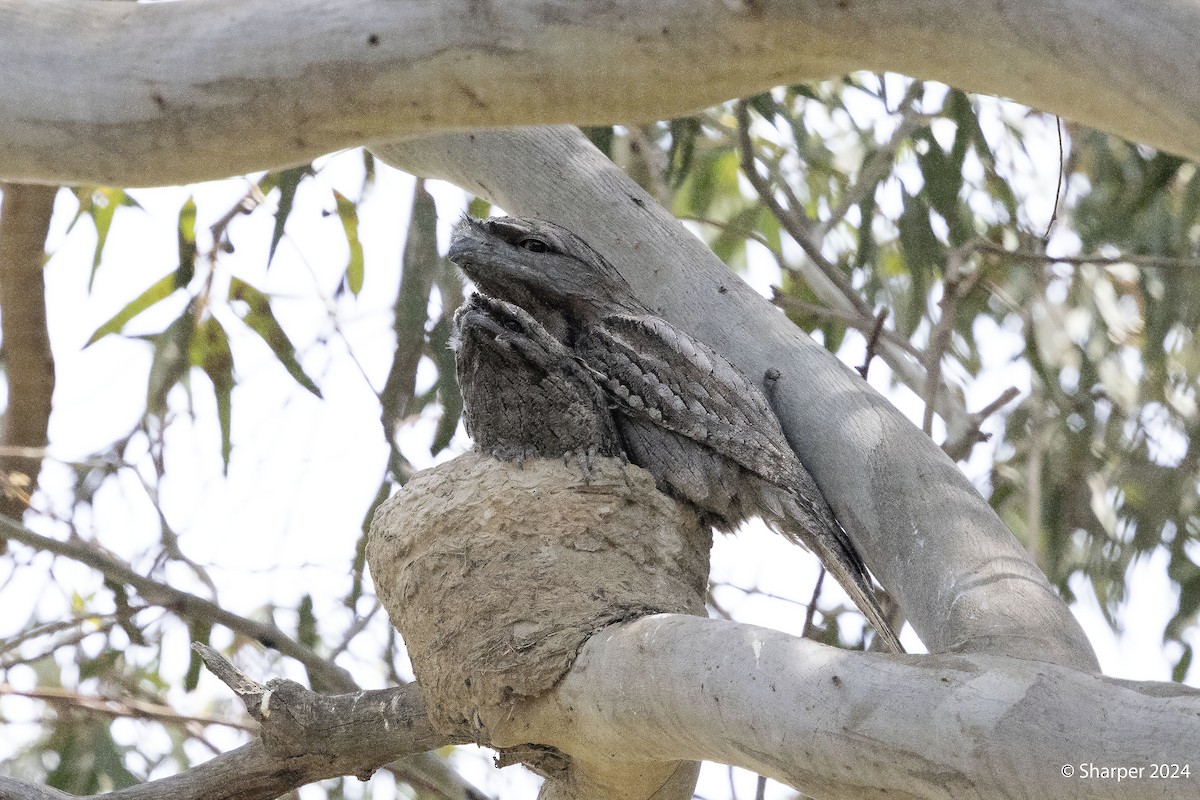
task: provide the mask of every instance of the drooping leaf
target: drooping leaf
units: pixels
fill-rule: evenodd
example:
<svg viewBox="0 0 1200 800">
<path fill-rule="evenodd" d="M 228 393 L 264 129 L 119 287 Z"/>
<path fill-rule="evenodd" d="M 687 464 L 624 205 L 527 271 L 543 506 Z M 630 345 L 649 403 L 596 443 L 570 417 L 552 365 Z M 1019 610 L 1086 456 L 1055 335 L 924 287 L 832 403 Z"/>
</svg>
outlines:
<svg viewBox="0 0 1200 800">
<path fill-rule="evenodd" d="M 607 157 L 611 159 L 613 154 L 614 132 L 612 126 L 587 126 L 582 129 L 586 137 Z"/>
<path fill-rule="evenodd" d="M 311 593 L 305 593 L 301 598 L 297 611 L 297 640 L 306 647 L 313 648 L 318 646 L 320 642 L 316 619 L 313 608 L 313 599 Z"/>
<path fill-rule="evenodd" d="M 396 427 L 410 412 L 409 407 L 415 388 L 415 377 L 424 343 L 430 293 L 440 260 L 437 244 L 437 216 L 434 201 L 421 180 L 415 185 L 406 241 L 403 256 L 401 279 L 394 305 L 393 329 L 396 335 L 396 348 L 380 399 L 382 407 L 382 421 L 389 440 L 394 436 Z"/>
<path fill-rule="evenodd" d="M 429 332 L 427 353 L 434 362 L 438 371 L 437 383 L 434 388 L 442 406 L 443 413 L 436 426 L 430 448 L 431 454 L 436 455 L 448 446 L 455 433 L 463 411 L 463 401 L 457 381 L 455 358 L 450 342 L 454 310 L 462 304 L 464 297 L 464 283 L 461 273 L 448 260 L 442 260 L 437 279 L 437 286 L 442 298 L 443 310 L 442 316 Z"/>
<path fill-rule="evenodd" d="M 197 617 L 189 620 L 189 636 L 191 643 L 210 644 L 213 622 Z M 189 648 L 189 666 L 184 678 L 184 691 L 191 692 L 197 688 L 203 665 L 199 653 Z"/>
<path fill-rule="evenodd" d="M 154 353 L 148 380 L 146 413 L 160 418 L 165 417 L 167 407 L 167 396 L 171 389 L 186 378 L 190 365 L 189 353 L 195 328 L 195 317 L 192 303 L 188 308 L 161 333 L 146 337 L 154 344 Z"/>
<path fill-rule="evenodd" d="M 313 172 L 311 163 L 268 174 L 259 185 L 261 191 L 266 194 L 273 188 L 279 188 L 280 194 L 275 215 L 275 219 L 271 242 L 269 248 L 267 264 L 269 269 L 278 245 L 284 233 L 287 220 L 292 210 L 296 193 L 302 180 Z"/>
<path fill-rule="evenodd" d="M 91 217 L 97 234 L 97 241 L 87 285 L 88 293 L 92 290 L 96 273 L 98 269 L 117 208 L 122 206 L 134 208 L 141 207 L 124 189 L 113 187 L 80 187 L 75 191 L 80 203 L 79 209 L 68 230 L 85 214 Z"/>
<path fill-rule="evenodd" d="M 235 312 L 246 325 L 261 337 L 288 372 L 299 384 L 319 398 L 323 396 L 312 379 L 305 373 L 298 360 L 294 346 L 280 325 L 272 310 L 267 296 L 252 285 L 236 277 L 230 279 L 229 297 L 231 301 L 240 301 L 232 304 Z"/>
<path fill-rule="evenodd" d="M 223 471 L 227 476 L 232 449 L 231 439 L 232 393 L 235 383 L 233 371 L 233 360 L 227 333 L 216 317 L 208 315 L 199 326 L 191 342 L 190 363 L 200 368 L 208 377 L 213 386 L 221 434 L 221 447 Z"/>
<path fill-rule="evenodd" d="M 364 148 L 361 151 L 363 160 L 364 170 L 364 176 L 362 190 L 362 195 L 364 195 L 374 186 L 376 178 L 376 160 L 373 154 L 368 149 Z"/>
<path fill-rule="evenodd" d="M 144 311 L 158 303 L 172 296 L 178 289 L 178 271 L 172 271 L 152 284 L 94 332 L 85 345 L 86 348 L 108 335 L 120 332 L 125 324 Z"/>
<path fill-rule="evenodd" d="M 1191 644 L 1184 644 L 1183 652 L 1179 660 L 1175 665 L 1172 671 L 1172 681 L 1183 684 L 1192 664 L 1195 651 Z"/>
<path fill-rule="evenodd" d="M 67 717 L 59 720 L 44 745 L 44 751 L 55 754 L 57 764 L 46 777 L 46 785 L 74 795 L 89 795 L 135 785 L 141 781 L 124 766 L 125 754 L 133 748 L 118 745 L 113 738 L 108 724 L 97 725 L 93 719 Z"/>
<path fill-rule="evenodd" d="M 463 411 L 463 402 L 457 379 L 454 354 L 449 343 L 451 327 L 451 316 L 447 314 L 442 317 L 429 333 L 428 351 L 438 369 L 438 377 L 435 390 L 443 412 L 437 423 L 430 447 L 431 454 L 436 455 L 448 446 L 455 433 Z"/>
<path fill-rule="evenodd" d="M 177 229 L 178 239 L 179 261 L 176 274 L 176 287 L 185 287 L 191 280 L 194 275 L 197 246 L 195 238 L 196 206 L 193 198 L 189 197 L 180 210 Z"/>
<path fill-rule="evenodd" d="M 356 204 L 337 191 L 332 190 L 336 200 L 337 214 L 342 224 L 349 249 L 349 260 L 343 276 L 343 282 L 353 295 L 357 297 L 362 288 L 364 277 L 364 261 L 363 248 L 358 235 L 358 228 L 359 224 Z"/>
<path fill-rule="evenodd" d="M 679 189 L 690 172 L 696 150 L 696 142 L 701 133 L 701 123 L 698 117 L 686 117 L 670 121 L 669 126 L 671 141 L 668 156 L 668 168 L 664 177 L 672 189 Z"/>
</svg>

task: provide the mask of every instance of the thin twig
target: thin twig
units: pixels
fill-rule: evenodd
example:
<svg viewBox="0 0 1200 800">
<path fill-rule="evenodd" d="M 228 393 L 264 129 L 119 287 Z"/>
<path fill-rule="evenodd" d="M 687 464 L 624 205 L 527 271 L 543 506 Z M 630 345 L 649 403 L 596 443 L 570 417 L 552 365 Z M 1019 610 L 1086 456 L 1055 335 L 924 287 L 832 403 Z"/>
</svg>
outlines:
<svg viewBox="0 0 1200 800">
<path fill-rule="evenodd" d="M 78 709 L 115 718 L 130 718 L 151 720 L 165 723 L 182 724 L 195 723 L 203 725 L 221 725 L 253 733 L 257 726 L 216 717 L 184 714 L 164 705 L 131 698 L 114 698 L 84 695 L 67 689 L 50 687 L 28 690 L 19 690 L 7 684 L 0 684 L 0 695 L 18 696 L 41 701 L 53 706 Z"/>
<path fill-rule="evenodd" d="M 1042 238 L 1043 243 L 1048 241 L 1054 225 L 1057 220 L 1062 188 L 1064 181 L 1065 160 L 1064 153 L 1064 141 L 1062 119 L 1056 115 L 1057 138 L 1059 155 L 1055 197 L 1051 215 Z"/>
<path fill-rule="evenodd" d="M 876 318 L 875 323 L 868 337 L 865 355 L 863 365 L 857 369 L 864 381 L 867 378 L 869 367 L 874 357 L 879 338 L 882 331 L 884 323 L 888 315 L 888 310 L 886 307 L 881 309 Z"/>
<path fill-rule="evenodd" d="M 806 610 L 805 618 L 802 633 L 802 638 L 810 638 L 814 630 L 814 618 L 817 606 L 817 602 L 823 587 L 823 583 L 826 575 L 826 570 L 823 564 L 821 564 L 816 582 L 815 582 L 810 601 Z"/>
<path fill-rule="evenodd" d="M 1063 264 L 1075 266 L 1091 265 L 1098 266 L 1115 266 L 1127 264 L 1144 268 L 1173 269 L 1200 269 L 1200 259 L 1161 256 L 1133 255 L 1104 256 L 1098 255 L 1058 256 L 1024 250 L 1010 250 L 986 240 L 980 239 L 971 243 L 971 249 L 980 252 L 990 253 L 1020 260 L 1050 264 Z"/>
<path fill-rule="evenodd" d="M 831 308 L 817 304 L 810 303 L 786 294 L 775 286 L 771 302 L 781 308 L 840 322 L 866 335 L 870 334 L 875 329 L 875 318 L 862 318 L 854 313 Z M 900 349 L 917 361 L 922 361 L 924 353 L 906 339 L 883 327 L 880 332 L 879 340 Z"/>
<path fill-rule="evenodd" d="M 758 232 L 726 222 L 703 217 L 688 215 L 677 215 L 677 219 L 684 221 L 690 221 L 698 224 L 711 226 L 721 230 L 757 243 L 763 247 L 772 255 L 781 271 L 796 273 L 798 271 L 786 263 L 781 253 L 772 248 L 765 238 Z"/>
<path fill-rule="evenodd" d="M 61 541 L 40 535 L 4 516 L 0 516 L 0 529 L 5 537 L 35 549 L 53 553 L 80 562 L 97 570 L 110 580 L 133 587 L 147 602 L 170 610 L 186 618 L 212 621 L 257 640 L 264 645 L 295 659 L 306 666 L 314 677 L 318 675 L 332 691 L 353 691 L 359 688 L 349 673 L 290 637 L 275 625 L 254 621 L 228 611 L 212 602 L 142 575 L 115 557 L 81 540 Z"/>
<path fill-rule="evenodd" d="M 988 418 L 1002 407 L 1020 395 L 1020 391 L 1015 387 L 1010 387 L 1005 390 L 993 401 L 977 412 L 968 415 L 970 425 L 963 431 L 952 437 L 948 437 L 942 445 L 942 449 L 952 460 L 957 461 L 967 457 L 970 453 L 971 448 L 976 444 L 987 440 L 990 436 L 981 432 L 981 426 Z"/>
<path fill-rule="evenodd" d="M 784 208 L 775 196 L 770 181 L 759 172 L 755 164 L 753 144 L 750 135 L 750 119 L 748 107 L 745 101 L 738 101 L 735 105 L 735 114 L 738 124 L 738 138 L 742 170 L 760 198 L 788 233 L 801 247 L 812 262 L 858 312 L 869 319 L 872 315 L 870 309 L 854 289 L 846 275 L 822 255 L 819 245 L 812 238 L 813 224 L 793 198 L 793 208 Z M 781 182 L 790 194 L 786 181 Z"/>
<path fill-rule="evenodd" d="M 671 193 L 665 178 L 667 167 L 665 154 L 660 146 L 648 136 L 642 128 L 636 125 L 629 125 L 625 127 L 630 150 L 635 154 L 640 156 L 646 167 L 650 191 L 657 201 L 666 208 L 671 208 Z"/>
<path fill-rule="evenodd" d="M 932 435 L 932 423 L 936 405 L 937 393 L 942 381 L 942 358 L 949 349 L 951 338 L 956 321 L 959 301 L 977 285 L 983 274 L 983 267 L 978 268 L 973 274 L 965 273 L 963 267 L 969 253 L 974 250 L 976 242 L 972 241 L 948 252 L 945 274 L 942 282 L 943 292 L 938 304 L 941 312 L 929 336 L 929 343 L 925 356 L 926 379 L 923 395 L 926 403 L 922 428 L 927 435 Z"/>
</svg>

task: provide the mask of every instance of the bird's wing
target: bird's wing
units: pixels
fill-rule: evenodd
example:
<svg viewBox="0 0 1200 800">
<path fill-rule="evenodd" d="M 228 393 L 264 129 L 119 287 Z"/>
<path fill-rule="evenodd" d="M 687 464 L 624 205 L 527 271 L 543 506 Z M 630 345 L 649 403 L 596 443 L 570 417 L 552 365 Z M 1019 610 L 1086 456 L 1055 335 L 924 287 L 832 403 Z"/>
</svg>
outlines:
<svg viewBox="0 0 1200 800">
<path fill-rule="evenodd" d="M 762 391 L 718 353 L 656 316 L 611 315 L 603 318 L 600 325 L 584 330 L 577 348 L 622 413 L 651 422 L 700 443 L 766 479 L 784 484 L 794 481 L 797 469 L 802 469 Z"/>
</svg>

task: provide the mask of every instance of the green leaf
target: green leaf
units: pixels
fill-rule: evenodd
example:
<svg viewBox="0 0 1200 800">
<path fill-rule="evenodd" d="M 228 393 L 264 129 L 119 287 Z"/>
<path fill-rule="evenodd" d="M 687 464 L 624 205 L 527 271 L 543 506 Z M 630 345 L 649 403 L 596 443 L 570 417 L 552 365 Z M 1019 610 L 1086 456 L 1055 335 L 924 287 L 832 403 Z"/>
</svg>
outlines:
<svg viewBox="0 0 1200 800">
<path fill-rule="evenodd" d="M 376 160 L 372 153 L 364 147 L 361 151 L 363 160 L 364 170 L 364 176 L 362 190 L 362 194 L 364 194 L 375 185 L 377 172 L 376 167 Z"/>
<path fill-rule="evenodd" d="M 438 372 L 436 390 L 443 412 L 437 423 L 430 447 L 431 454 L 436 455 L 448 446 L 455 433 L 463 411 L 463 402 L 457 379 L 454 353 L 449 344 L 451 315 L 446 313 L 438 322 L 429 333 L 429 353 L 437 366 Z"/>
<path fill-rule="evenodd" d="M 224 474 L 228 474 L 229 463 L 232 449 L 231 440 L 231 396 L 235 383 L 233 371 L 233 360 L 227 333 L 216 318 L 209 315 L 199 327 L 191 343 L 190 362 L 204 371 L 213 385 L 221 433 L 221 448 Z"/>
<path fill-rule="evenodd" d="M 707 217 L 716 201 L 734 198 L 740 203 L 745 201 L 741 195 L 738 183 L 740 164 L 737 152 L 729 149 L 707 151 L 698 161 L 689 174 L 680 191 L 676 192 L 674 204 L 676 213 L 682 216 Z"/>
<path fill-rule="evenodd" d="M 914 134 L 914 142 L 924 140 L 927 146 L 925 153 L 916 155 L 924 180 L 924 191 L 928 198 L 929 205 L 949 222 L 957 216 L 959 195 L 963 186 L 962 164 L 949 158 L 933 136 L 931 130 L 927 127 Z"/>
<path fill-rule="evenodd" d="M 147 397 L 147 413 L 161 417 L 165 416 L 167 405 L 166 398 L 171 389 L 186 378 L 190 365 L 189 355 L 195 327 L 194 303 L 190 303 L 181 316 L 171 323 L 164 331 L 149 338 L 154 343 L 155 349 L 148 380 Z"/>
<path fill-rule="evenodd" d="M 345 271 L 343 280 L 353 295 L 357 297 L 362 288 L 364 279 L 364 261 L 363 248 L 358 235 L 358 224 L 357 207 L 353 202 L 337 191 L 333 190 L 337 206 L 337 213 L 343 226 L 350 252 L 348 264 Z"/>
<path fill-rule="evenodd" d="M 275 222 L 266 265 L 271 265 L 277 247 L 283 236 L 287 219 L 292 211 L 295 195 L 302 180 L 313 171 L 310 163 L 267 175 L 260 183 L 260 189 L 265 194 L 273 188 L 279 188 L 280 194 L 275 215 Z"/>
<path fill-rule="evenodd" d="M 612 126 L 590 126 L 582 129 L 587 138 L 607 157 L 611 159 L 614 139 L 614 132 Z"/>
<path fill-rule="evenodd" d="M 390 439 L 398 425 L 410 412 L 409 408 L 414 392 L 416 374 L 426 336 L 425 327 L 427 321 L 430 292 L 440 261 L 437 243 L 437 216 L 434 198 L 428 193 L 423 180 L 415 183 L 402 264 L 401 280 L 393 307 L 393 329 L 396 335 L 396 346 L 387 378 L 380 396 L 383 423 Z"/>
<path fill-rule="evenodd" d="M 150 286 L 94 332 L 85 345 L 86 348 L 108 335 L 120 332 L 126 323 L 155 304 L 170 297 L 178 290 L 177 282 L 178 272 L 174 271 L 164 276 Z"/>
<path fill-rule="evenodd" d="M 489 216 L 491 208 L 491 203 L 483 198 L 476 196 L 470 200 L 467 211 L 470 216 L 481 219 Z"/>
<path fill-rule="evenodd" d="M 179 263 L 176 274 L 176 286 L 181 288 L 186 286 L 191 280 L 194 275 L 197 247 L 195 239 L 196 205 L 193 198 L 189 198 L 181 208 L 178 223 L 178 233 Z"/>
<path fill-rule="evenodd" d="M 245 303 L 244 307 L 234 306 L 234 311 L 245 324 L 262 338 L 288 372 L 298 383 L 317 397 L 322 397 L 320 390 L 299 364 L 294 347 L 272 312 L 267 296 L 255 287 L 234 276 L 230 282 L 229 299 Z"/>
<path fill-rule="evenodd" d="M 76 795 L 86 795 L 132 786 L 141 781 L 123 765 L 124 755 L 132 749 L 117 745 L 111 735 L 108 724 L 97 725 L 93 719 L 69 716 L 57 722 L 45 744 L 45 751 L 58 755 L 56 767 L 46 776 L 46 785 Z"/>
<path fill-rule="evenodd" d="M 124 189 L 112 187 L 81 187 L 75 191 L 80 203 L 80 208 L 71 224 L 71 228 L 84 213 L 91 217 L 97 234 L 97 242 L 93 256 L 93 261 L 86 289 L 91 292 L 102 255 L 116 210 L 121 206 L 136 208 L 141 207 Z"/>
<path fill-rule="evenodd" d="M 668 169 L 665 178 L 671 187 L 677 190 L 683 183 L 690 172 L 696 148 L 696 141 L 701 132 L 701 123 L 698 117 L 687 117 L 669 121 L 669 128 L 671 138 L 670 149 L 668 155 Z"/>
<path fill-rule="evenodd" d="M 199 655 L 196 651 L 189 648 L 189 666 L 184 678 L 184 690 L 190 692 L 197 688 L 203 662 Z M 198 642 L 206 645 L 210 644 L 211 633 L 213 626 L 212 622 L 196 619 L 192 619 L 189 623 L 189 634 L 191 642 Z"/>
<path fill-rule="evenodd" d="M 111 674 L 112 670 L 123 657 L 123 653 L 119 650 L 103 650 L 94 658 L 83 658 L 79 665 L 79 681 L 83 681 L 94 678 L 103 678 Z"/>
<path fill-rule="evenodd" d="M 774 117 L 778 110 L 778 106 L 770 92 L 763 92 L 747 99 L 747 105 L 751 108 L 758 112 L 761 117 L 768 122 L 773 122 Z"/>
<path fill-rule="evenodd" d="M 314 612 L 312 595 L 307 593 L 302 596 L 298 607 L 297 640 L 306 647 L 315 648 L 319 646 L 321 641 L 318 631 L 316 618 Z"/>
<path fill-rule="evenodd" d="M 1183 653 L 1172 672 L 1172 680 L 1177 683 L 1183 683 L 1188 673 L 1194 657 L 1194 650 L 1191 645 L 1185 644 Z"/>
</svg>

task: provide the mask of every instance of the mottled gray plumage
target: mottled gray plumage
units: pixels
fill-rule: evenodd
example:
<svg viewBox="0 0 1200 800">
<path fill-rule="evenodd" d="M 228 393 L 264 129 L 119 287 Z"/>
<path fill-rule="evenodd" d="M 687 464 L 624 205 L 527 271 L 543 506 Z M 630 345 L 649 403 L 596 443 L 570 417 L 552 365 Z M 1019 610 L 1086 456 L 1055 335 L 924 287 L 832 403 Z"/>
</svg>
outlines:
<svg viewBox="0 0 1200 800">
<path fill-rule="evenodd" d="M 615 409 L 616 428 L 630 461 L 652 472 L 661 488 L 694 505 L 720 529 L 728 531 L 749 517 L 760 516 L 774 529 L 814 551 L 866 616 L 889 651 L 904 652 L 875 599 L 867 569 L 845 532 L 839 527 L 814 481 L 792 451 L 763 391 L 719 354 L 653 314 L 638 301 L 620 274 L 579 237 L 556 225 L 538 220 L 498 218 L 481 221 L 467 218 L 456 231 L 449 255 L 483 292 L 522 307 L 543 326 L 548 335 L 582 360 Z"/>
<path fill-rule="evenodd" d="M 478 449 L 503 460 L 623 455 L 606 397 L 579 359 L 520 307 L 476 293 L 456 312 L 452 344 L 456 353 L 458 381 L 464 397 L 465 424 Z"/>
</svg>

